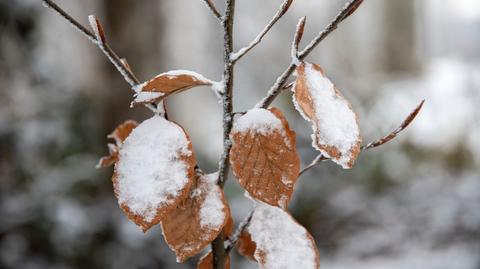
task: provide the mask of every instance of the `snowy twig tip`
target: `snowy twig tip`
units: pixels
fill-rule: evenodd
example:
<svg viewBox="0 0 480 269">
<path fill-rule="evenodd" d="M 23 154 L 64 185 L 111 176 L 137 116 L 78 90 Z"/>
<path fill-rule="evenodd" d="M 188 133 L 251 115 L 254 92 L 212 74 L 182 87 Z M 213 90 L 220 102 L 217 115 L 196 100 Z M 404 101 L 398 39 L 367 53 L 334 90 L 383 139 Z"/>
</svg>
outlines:
<svg viewBox="0 0 480 269">
<path fill-rule="evenodd" d="M 370 143 L 364 146 L 362 146 L 362 150 L 364 150 L 378 147 L 382 145 L 387 143 L 395 138 L 396 136 L 410 125 L 416 117 L 422 108 L 424 104 L 425 100 L 422 100 L 417 106 L 405 119 L 398 128 L 393 131 L 389 134 L 376 141 Z"/>
<path fill-rule="evenodd" d="M 98 41 L 104 44 L 106 43 L 105 33 L 104 32 L 103 27 L 100 22 L 98 18 L 94 15 L 89 15 L 88 18 L 90 25 L 92 28 L 96 37 L 97 41 Z"/>
<path fill-rule="evenodd" d="M 297 24 L 295 33 L 292 45 L 291 52 L 291 56 L 293 60 L 297 63 L 301 62 L 300 61 L 298 58 L 298 53 L 299 43 L 300 43 L 304 33 L 304 30 L 306 22 L 306 16 L 300 18 L 298 24 Z"/>
</svg>

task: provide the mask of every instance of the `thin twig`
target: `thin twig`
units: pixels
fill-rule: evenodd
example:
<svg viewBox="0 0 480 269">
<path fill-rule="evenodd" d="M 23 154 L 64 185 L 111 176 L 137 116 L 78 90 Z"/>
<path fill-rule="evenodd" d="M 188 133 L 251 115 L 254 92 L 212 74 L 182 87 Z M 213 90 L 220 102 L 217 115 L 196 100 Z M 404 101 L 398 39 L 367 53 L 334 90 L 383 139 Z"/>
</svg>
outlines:
<svg viewBox="0 0 480 269">
<path fill-rule="evenodd" d="M 422 108 L 424 104 L 425 100 L 422 100 L 417 106 L 405 119 L 398 128 L 397 128 L 393 131 L 387 135 L 377 140 L 367 144 L 367 145 L 362 146 L 361 150 L 365 150 L 374 148 L 378 147 L 387 143 L 393 139 L 401 132 L 411 124 L 418 114 L 419 112 Z"/>
<path fill-rule="evenodd" d="M 400 126 L 390 133 L 382 138 L 375 141 L 369 143 L 361 147 L 362 151 L 375 148 L 383 145 L 389 142 L 394 139 L 397 135 L 407 128 L 413 121 L 416 117 L 422 108 L 425 101 L 426 100 L 422 100 L 417 106 L 404 120 L 400 125 Z M 322 162 L 329 159 L 320 153 L 310 164 L 303 168 L 299 174 L 299 176 L 301 175 L 310 169 L 316 166 Z"/>
<path fill-rule="evenodd" d="M 300 60 L 304 60 L 313 50 L 319 44 L 331 33 L 337 28 L 340 23 L 352 14 L 359 6 L 363 0 L 353 0 L 348 3 L 345 6 L 329 24 L 326 28 L 322 31 L 308 44 L 304 50 L 299 53 L 298 58 Z M 277 96 L 282 90 L 285 84 L 290 76 L 294 71 L 296 67 L 297 61 L 292 61 L 292 62 L 283 73 L 279 76 L 274 84 L 270 89 L 267 94 L 256 106 L 260 108 L 267 108 L 274 100 Z"/>
<path fill-rule="evenodd" d="M 233 92 L 234 70 L 234 62 L 231 61 L 230 56 L 233 50 L 233 24 L 235 8 L 235 0 L 225 0 L 225 15 L 222 21 L 222 25 L 224 34 L 224 70 L 222 79 L 224 88 L 222 92 L 223 122 L 223 138 L 224 150 L 219 165 L 219 173 L 217 183 L 222 189 L 227 179 L 230 166 L 230 149 L 232 145 L 229 137 L 233 124 Z M 223 232 L 221 232 L 213 241 L 211 245 L 213 257 L 213 269 L 224 269 L 227 255 L 224 244 L 225 240 L 225 236 Z"/>
<path fill-rule="evenodd" d="M 250 44 L 242 48 L 238 51 L 234 53 L 231 54 L 230 58 L 232 62 L 236 62 L 257 45 L 261 42 L 263 38 L 275 24 L 287 11 L 289 8 L 293 0 L 285 0 L 276 13 L 265 27 L 256 37 Z"/>
<path fill-rule="evenodd" d="M 228 253 L 232 250 L 239 238 L 242 233 L 248 226 L 253 216 L 254 210 L 252 210 L 243 221 L 239 224 L 237 228 L 226 244 L 226 252 Z"/>
<path fill-rule="evenodd" d="M 298 60 L 298 52 L 299 44 L 303 36 L 306 21 L 306 17 L 304 15 L 299 21 L 297 25 L 294 37 L 292 44 L 291 50 L 291 54 L 292 60 Z"/>
<path fill-rule="evenodd" d="M 222 20 L 222 16 L 218 10 L 213 3 L 212 0 L 202 0 L 210 10 L 214 16 L 218 18 L 220 21 Z"/>
</svg>

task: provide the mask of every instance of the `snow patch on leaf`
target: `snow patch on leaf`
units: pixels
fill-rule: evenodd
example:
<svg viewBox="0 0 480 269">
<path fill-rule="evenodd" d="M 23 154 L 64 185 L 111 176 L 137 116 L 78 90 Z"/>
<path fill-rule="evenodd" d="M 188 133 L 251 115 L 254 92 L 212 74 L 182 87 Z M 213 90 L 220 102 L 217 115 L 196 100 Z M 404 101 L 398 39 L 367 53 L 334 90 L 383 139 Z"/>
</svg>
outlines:
<svg viewBox="0 0 480 269">
<path fill-rule="evenodd" d="M 312 145 L 325 156 L 331 159 L 345 168 L 351 168 L 359 152 L 361 140 L 357 118 L 349 103 L 336 88 L 332 82 L 325 76 L 323 71 L 319 66 L 308 63 L 302 63 L 296 70 L 297 79 L 293 88 L 294 94 L 293 99 L 295 107 L 305 119 L 311 122 L 314 133 L 312 135 Z"/>
<path fill-rule="evenodd" d="M 311 236 L 306 229 L 296 222 L 288 213 L 281 209 L 259 202 L 256 206 L 251 222 L 247 230 L 256 246 L 254 256 L 261 268 L 304 269 L 315 269 L 320 267 L 319 262 L 319 255 L 314 242 Z"/>
<path fill-rule="evenodd" d="M 278 130 L 283 131 L 282 121 L 278 118 L 268 110 L 260 108 L 255 108 L 250 110 L 240 118 L 236 120 L 233 128 L 233 132 L 245 132 L 252 131 L 266 135 L 274 131 Z"/>
<path fill-rule="evenodd" d="M 119 152 L 119 160 L 115 165 L 114 185 L 119 204 L 135 222 L 145 230 L 159 222 L 161 217 L 181 200 L 188 192 L 193 182 L 193 169 L 195 165 L 195 160 L 189 139 L 182 128 L 174 123 L 169 121 L 162 117 L 156 116 L 143 122 L 136 128 L 132 132 L 124 142 Z"/>
</svg>

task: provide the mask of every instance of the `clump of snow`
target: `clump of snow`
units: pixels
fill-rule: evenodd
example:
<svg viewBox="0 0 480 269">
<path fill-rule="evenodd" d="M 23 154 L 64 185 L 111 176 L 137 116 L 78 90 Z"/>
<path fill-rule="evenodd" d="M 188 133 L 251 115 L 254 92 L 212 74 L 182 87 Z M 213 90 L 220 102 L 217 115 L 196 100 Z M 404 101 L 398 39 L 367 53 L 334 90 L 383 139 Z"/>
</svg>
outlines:
<svg viewBox="0 0 480 269">
<path fill-rule="evenodd" d="M 135 103 L 141 103 L 150 102 L 159 98 L 165 95 L 164 93 L 160 92 L 153 92 L 147 91 L 149 92 L 143 92 L 143 91 L 135 94 L 135 98 L 131 105 L 131 106 Z"/>
<path fill-rule="evenodd" d="M 252 218 L 247 230 L 251 235 L 252 240 L 256 243 L 257 249 L 255 253 L 255 258 L 259 261 L 265 261 L 260 268 L 304 269 L 319 268 L 318 259 L 318 253 L 315 245 L 305 228 L 296 222 L 288 213 L 281 209 L 259 202 L 257 202 Z M 260 254 L 265 253 L 264 257 Z"/>
<path fill-rule="evenodd" d="M 119 160 L 115 168 L 117 176 L 117 192 L 119 204 L 126 204 L 134 214 L 142 216 L 147 221 L 154 220 L 159 207 L 175 202 L 172 197 L 176 197 L 184 188 L 189 181 L 188 174 L 188 164 L 179 159 L 182 155 L 189 156 L 193 153 L 188 149 L 189 141 L 181 127 L 159 116 L 155 116 L 143 122 L 136 128 L 132 132 L 125 141 L 119 152 Z"/>
<path fill-rule="evenodd" d="M 317 121 L 312 124 L 314 132 L 312 135 L 312 145 L 324 155 L 327 157 L 331 157 L 329 153 L 324 150 L 320 149 L 318 145 L 325 145 L 332 146 L 338 149 L 341 154 L 341 158 L 333 160 L 345 168 L 348 168 L 348 164 L 351 158 L 351 150 L 358 142 L 360 134 L 356 116 L 347 100 L 337 92 L 333 83 L 310 63 L 305 63 L 305 75 L 306 83 L 312 99 L 312 103 L 314 107 L 315 119 L 311 119 L 304 114 L 300 106 L 296 101 L 294 95 L 293 102 L 297 109 L 306 120 L 311 121 Z"/>
<path fill-rule="evenodd" d="M 221 226 L 224 222 L 226 217 L 225 210 L 225 205 L 222 198 L 221 189 L 217 186 L 216 182 L 218 177 L 218 173 L 214 173 L 202 177 L 202 184 L 206 184 L 204 189 L 207 193 L 200 210 L 200 224 L 202 227 L 217 227 Z"/>
<path fill-rule="evenodd" d="M 233 132 L 243 132 L 254 131 L 261 134 L 266 135 L 275 131 L 279 131 L 283 132 L 283 126 L 281 120 L 268 110 L 260 108 L 255 108 L 250 110 L 245 114 L 236 120 L 233 128 Z"/>
<path fill-rule="evenodd" d="M 200 81 L 205 83 L 208 84 L 212 84 L 213 82 L 202 75 L 196 72 L 187 70 L 173 70 L 157 75 L 155 78 L 166 76 L 167 77 L 170 79 L 173 79 L 181 75 L 187 75 L 191 77 L 196 81 Z"/>
</svg>

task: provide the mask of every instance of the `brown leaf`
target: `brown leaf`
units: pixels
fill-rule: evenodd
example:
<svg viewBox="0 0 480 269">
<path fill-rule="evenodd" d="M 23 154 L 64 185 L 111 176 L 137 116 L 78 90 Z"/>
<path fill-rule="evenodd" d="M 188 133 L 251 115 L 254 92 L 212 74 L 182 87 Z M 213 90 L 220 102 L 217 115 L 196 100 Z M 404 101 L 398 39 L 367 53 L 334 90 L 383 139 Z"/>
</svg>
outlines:
<svg viewBox="0 0 480 269">
<path fill-rule="evenodd" d="M 131 105 L 157 102 L 171 94 L 176 93 L 198 86 L 212 85 L 212 81 L 195 72 L 182 70 L 175 70 L 161 74 L 150 80 L 140 85 L 136 89 L 136 97 Z"/>
<path fill-rule="evenodd" d="M 296 148 L 295 133 L 289 128 L 288 123 L 280 111 L 274 107 L 269 110 L 263 109 L 252 109 L 235 121 L 234 127 L 230 136 L 233 144 L 230 152 L 231 158 L 232 169 L 240 184 L 254 198 L 274 206 L 286 207 L 291 197 L 300 169 L 300 160 Z"/>
<path fill-rule="evenodd" d="M 351 168 L 353 165 L 360 151 L 360 147 L 362 140 L 360 135 L 357 117 L 350 104 L 330 81 L 325 75 L 320 66 L 308 63 L 303 63 L 298 66 L 296 71 L 297 79 L 293 88 L 294 93 L 293 98 L 296 109 L 301 113 L 303 117 L 312 123 L 312 127 L 314 131 L 312 145 L 324 155 L 345 168 Z"/>
<path fill-rule="evenodd" d="M 115 144 L 107 144 L 109 151 L 109 155 L 101 158 L 98 163 L 96 167 L 99 168 L 103 168 L 108 167 L 114 164 L 118 159 L 118 152 L 123 142 L 128 136 L 134 128 L 138 126 L 137 122 L 132 120 L 128 120 L 123 123 L 117 126 L 113 132 L 107 136 L 107 137 L 115 140 Z"/>
<path fill-rule="evenodd" d="M 209 252 L 201 258 L 200 259 L 197 265 L 197 269 L 213 269 L 213 256 L 212 252 Z M 228 255 L 226 258 L 225 267 L 223 268 L 227 269 L 230 269 L 230 258 Z"/>
<path fill-rule="evenodd" d="M 143 122 L 127 137 L 119 151 L 119 159 L 116 163 L 113 177 L 112 177 L 115 194 L 120 206 L 131 220 L 141 227 L 144 232 L 154 225 L 159 223 L 168 213 L 176 208 L 180 202 L 186 198 L 195 180 L 194 168 L 196 164 L 195 158 L 189 137 L 180 126 L 159 116 L 155 116 Z"/>
<path fill-rule="evenodd" d="M 245 257 L 255 260 L 254 254 L 256 250 L 256 245 L 254 241 L 253 243 L 251 236 L 248 232 L 244 230 L 240 235 L 236 243 L 236 248 L 239 254 L 240 254 Z"/>
<path fill-rule="evenodd" d="M 242 249 L 243 255 L 250 256 L 252 251 L 254 252 L 253 256 L 260 266 L 260 268 L 276 268 L 295 269 L 299 268 L 306 269 L 318 269 L 320 266 L 320 261 L 319 254 L 314 241 L 312 237 L 305 228 L 298 223 L 284 210 L 260 202 L 256 205 L 255 210 L 250 223 L 246 230 L 250 237 L 245 236 L 243 241 L 245 245 Z"/>
<path fill-rule="evenodd" d="M 228 221 L 230 215 L 229 208 L 222 189 L 216 184 L 217 174 L 208 175 L 198 172 L 196 178 L 196 182 L 188 197 L 178 204 L 176 208 L 166 215 L 164 219 L 161 223 L 164 236 L 166 241 L 171 249 L 175 251 L 178 262 L 183 262 L 189 258 L 197 254 L 214 240 L 222 230 Z"/>
<path fill-rule="evenodd" d="M 234 230 L 234 223 L 233 219 L 231 215 L 231 213 L 229 210 L 229 216 L 227 217 L 227 221 L 225 225 L 222 230 L 226 238 L 226 240 L 233 234 Z"/>
</svg>

